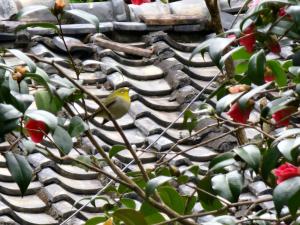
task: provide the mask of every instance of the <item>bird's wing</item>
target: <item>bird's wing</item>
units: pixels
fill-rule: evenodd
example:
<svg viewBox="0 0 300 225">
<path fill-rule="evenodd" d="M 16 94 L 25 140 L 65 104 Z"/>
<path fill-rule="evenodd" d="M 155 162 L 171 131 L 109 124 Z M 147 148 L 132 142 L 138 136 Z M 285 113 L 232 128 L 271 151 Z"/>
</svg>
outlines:
<svg viewBox="0 0 300 225">
<path fill-rule="evenodd" d="M 116 98 L 108 98 L 104 99 L 102 103 L 108 108 L 118 100 L 118 97 L 114 97 Z"/>
</svg>

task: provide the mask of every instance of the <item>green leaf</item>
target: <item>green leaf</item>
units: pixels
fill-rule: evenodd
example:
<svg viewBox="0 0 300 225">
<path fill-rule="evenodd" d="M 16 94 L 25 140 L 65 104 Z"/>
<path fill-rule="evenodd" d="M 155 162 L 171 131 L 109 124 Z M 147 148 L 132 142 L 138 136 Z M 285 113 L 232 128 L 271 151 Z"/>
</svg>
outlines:
<svg viewBox="0 0 300 225">
<path fill-rule="evenodd" d="M 32 13 L 43 10 L 47 10 L 50 9 L 46 6 L 42 5 L 34 5 L 32 6 L 28 6 L 21 9 L 17 15 L 17 18 L 20 19 L 20 18 Z"/>
<path fill-rule="evenodd" d="M 99 224 L 104 222 L 108 219 L 105 217 L 94 217 L 89 219 L 88 219 L 85 224 L 86 225 L 99 225 Z"/>
<path fill-rule="evenodd" d="M 13 130 L 17 127 L 19 119 L 22 115 L 23 114 L 14 107 L 14 106 L 6 104 L 0 104 L 0 128 L 1 126 L 0 133 L 0 137 L 2 137 L 7 133 Z"/>
<path fill-rule="evenodd" d="M 120 198 L 120 202 L 127 208 L 134 209 L 136 209 L 136 204 L 134 200 L 133 199 L 123 198 L 121 200 Z"/>
<path fill-rule="evenodd" d="M 220 169 L 233 164 L 236 162 L 234 158 L 234 154 L 230 152 L 226 152 L 228 153 L 224 153 L 217 156 L 213 159 L 211 161 L 209 165 L 210 170 L 212 171 Z"/>
<path fill-rule="evenodd" d="M 100 31 L 100 22 L 97 16 L 94 15 L 90 13 L 77 9 L 73 9 L 71 10 L 67 10 L 66 13 L 71 14 L 75 16 L 79 17 L 94 25 L 96 29 L 96 32 L 99 33 Z"/>
<path fill-rule="evenodd" d="M 278 143 L 277 147 L 280 152 L 287 160 L 292 161 L 293 161 L 293 158 L 292 151 L 294 148 L 295 139 L 285 139 L 283 140 Z"/>
<path fill-rule="evenodd" d="M 220 63 L 221 58 L 224 51 L 234 40 L 230 38 L 213 38 L 211 42 L 210 43 L 208 50 L 210 56 L 212 60 L 217 66 L 220 70 L 222 70 L 222 66 Z"/>
<path fill-rule="evenodd" d="M 16 27 L 15 32 L 19 32 L 18 31 L 26 29 L 30 27 L 31 28 L 39 27 L 42 28 L 51 29 L 55 31 L 57 34 L 59 30 L 58 28 L 55 24 L 46 22 L 34 22 L 36 23 L 32 23 L 22 24 Z"/>
<path fill-rule="evenodd" d="M 273 83 L 269 82 L 263 85 L 259 86 L 258 86 L 255 88 L 254 88 L 242 96 L 238 101 L 241 108 L 244 109 L 248 107 L 248 105 L 249 99 L 250 99 L 256 95 L 258 93 L 264 90 Z"/>
<path fill-rule="evenodd" d="M 251 56 L 251 54 L 247 52 L 244 46 L 240 46 L 233 49 L 228 52 L 223 56 L 222 57 L 220 61 L 220 64 L 223 68 L 226 60 L 230 57 L 233 59 L 231 60 L 241 60 L 245 59 L 248 60 Z"/>
<path fill-rule="evenodd" d="M 164 186 L 166 187 L 159 187 L 158 190 L 159 195 L 164 203 L 168 206 L 175 211 L 180 214 L 184 214 L 185 208 L 185 199 L 181 196 L 179 194 L 173 187 Z"/>
<path fill-rule="evenodd" d="M 222 208 L 222 205 L 219 200 L 215 198 L 215 197 L 205 193 L 206 192 L 198 191 L 198 202 L 199 200 L 202 206 L 206 211 L 210 211 L 215 210 Z M 215 195 L 215 191 L 212 188 L 211 177 L 208 175 L 207 175 L 197 183 L 198 188 L 199 188 L 207 192 L 208 193 L 212 193 L 210 194 Z"/>
<path fill-rule="evenodd" d="M 266 61 L 265 54 L 263 49 L 252 55 L 249 61 L 247 77 L 255 84 L 260 85 L 264 84 L 264 73 Z"/>
<path fill-rule="evenodd" d="M 63 102 L 55 96 L 51 96 L 48 91 L 44 90 L 38 90 L 40 91 L 36 91 L 34 95 L 35 99 L 35 102 L 38 110 L 44 110 L 52 113 L 55 114 L 61 110 L 63 105 Z"/>
<path fill-rule="evenodd" d="M 24 196 L 33 176 L 33 170 L 24 156 L 16 154 L 11 152 L 6 152 L 5 155 L 8 168 L 11 174 L 13 179 L 18 185 L 21 192 L 22 196 Z"/>
<path fill-rule="evenodd" d="M 113 217 L 124 222 L 127 225 L 148 225 L 148 224 L 145 219 L 142 213 L 134 210 L 132 209 L 118 209 L 113 213 Z"/>
<path fill-rule="evenodd" d="M 224 175 L 225 174 L 220 174 L 212 178 L 211 183 L 212 181 L 212 187 L 217 193 L 217 194 L 231 202 L 236 202 L 238 199 L 243 187 L 243 178 L 241 174 L 236 171 L 234 171 Z"/>
<path fill-rule="evenodd" d="M 278 145 L 277 144 L 278 142 L 286 138 L 300 134 L 300 128 L 295 128 L 291 129 L 285 130 L 278 134 L 278 137 L 272 142 L 272 146 Z"/>
<path fill-rule="evenodd" d="M 256 171 L 258 171 L 261 160 L 261 153 L 259 149 L 256 145 L 247 145 L 242 147 L 234 149 L 234 152 L 240 157 L 252 168 Z"/>
<path fill-rule="evenodd" d="M 148 224 L 154 224 L 162 222 L 166 220 L 162 214 L 157 209 L 153 207 L 146 201 L 144 201 L 140 209 L 140 211 L 144 216 L 144 217 Z"/>
<path fill-rule="evenodd" d="M 112 147 L 109 152 L 109 157 L 111 158 L 118 154 L 119 152 L 125 150 L 126 148 L 126 146 L 122 145 L 116 145 L 112 146 Z"/>
<path fill-rule="evenodd" d="M 69 125 L 68 129 L 68 133 L 69 133 L 71 137 L 76 137 L 80 135 L 88 129 L 88 125 L 80 118 L 82 117 L 76 116 L 74 117 L 72 117 L 72 118 Z"/>
<path fill-rule="evenodd" d="M 190 110 L 186 110 L 184 114 L 183 127 L 188 130 L 190 134 L 191 134 L 193 130 L 197 125 L 198 124 L 197 115 L 195 114 Z"/>
<path fill-rule="evenodd" d="M 34 80 L 39 84 L 43 85 L 48 91 L 49 93 L 53 94 L 53 91 L 49 83 L 50 81 L 48 76 L 40 75 L 43 74 L 40 70 L 40 74 L 34 73 L 26 73 L 24 77 L 33 79 Z"/>
<path fill-rule="evenodd" d="M 300 189 L 300 177 L 295 177 L 284 181 L 275 187 L 273 194 L 273 199 L 277 213 L 280 214 L 281 210 L 284 206 L 288 206 L 289 209 L 292 215 L 295 216 L 297 210 L 300 206 L 300 202 L 295 199 L 299 199 Z"/>
<path fill-rule="evenodd" d="M 34 142 L 30 141 L 31 140 L 22 139 L 22 146 L 23 144 L 22 148 L 30 153 L 31 153 L 35 150 L 36 146 Z"/>
<path fill-rule="evenodd" d="M 288 107 L 287 105 L 289 105 L 296 100 L 296 98 L 288 96 L 284 96 L 282 97 L 269 102 L 266 107 L 262 109 L 261 114 L 262 117 L 265 118 L 266 118 L 272 115 L 278 111 Z"/>
<path fill-rule="evenodd" d="M 240 92 L 242 93 L 229 94 L 225 96 L 218 101 L 216 105 L 216 110 L 218 114 L 220 114 L 231 104 L 237 100 L 240 96 L 244 94 L 244 92 Z"/>
<path fill-rule="evenodd" d="M 157 177 L 156 177 L 148 181 L 146 185 L 146 195 L 149 196 L 153 194 L 155 192 L 156 188 L 165 183 L 173 179 L 172 177 L 164 176 L 159 176 Z"/>
<path fill-rule="evenodd" d="M 69 135 L 67 131 L 65 131 L 62 127 L 58 126 L 57 126 L 53 134 L 53 139 L 55 143 L 60 149 L 64 155 L 67 155 L 71 150 L 73 146 L 72 139 L 70 135 Z"/>
<path fill-rule="evenodd" d="M 277 148 L 272 148 L 267 150 L 266 150 L 263 155 L 263 157 L 261 169 L 261 173 L 264 180 L 268 180 L 268 178 L 270 174 L 271 170 L 272 170 L 276 167 L 277 163 L 278 160 L 281 155 Z"/>
<path fill-rule="evenodd" d="M 18 58 L 25 62 L 29 68 L 29 69 L 31 73 L 35 73 L 37 68 L 35 63 L 25 54 L 21 51 L 16 49 L 8 49 L 8 51 Z"/>
<path fill-rule="evenodd" d="M 268 60 L 266 64 L 272 71 L 275 76 L 275 80 L 278 86 L 281 87 L 286 86 L 287 84 L 287 78 L 285 73 L 279 61 L 275 60 Z"/>
<path fill-rule="evenodd" d="M 208 48 L 211 43 L 213 39 L 209 39 L 203 42 L 194 49 L 189 59 L 189 61 L 191 61 L 193 57 L 199 53 L 200 52 L 203 58 L 204 56 L 204 52 L 208 50 Z"/>
<path fill-rule="evenodd" d="M 52 113 L 42 110 L 35 110 L 31 111 L 26 112 L 25 116 L 38 121 L 42 121 L 47 124 L 48 128 L 52 129 L 50 130 L 55 130 L 57 126 L 58 122 L 57 117 L 52 114 Z"/>
</svg>

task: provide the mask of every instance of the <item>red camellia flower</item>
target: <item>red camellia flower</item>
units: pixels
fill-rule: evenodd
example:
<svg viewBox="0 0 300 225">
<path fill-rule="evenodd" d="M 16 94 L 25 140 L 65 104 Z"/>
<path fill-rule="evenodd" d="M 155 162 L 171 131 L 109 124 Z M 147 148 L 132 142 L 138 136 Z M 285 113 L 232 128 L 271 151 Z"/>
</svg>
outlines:
<svg viewBox="0 0 300 225">
<path fill-rule="evenodd" d="M 281 18 L 282 17 L 286 15 L 286 11 L 284 7 L 281 7 L 278 12 L 278 14 Z"/>
<path fill-rule="evenodd" d="M 290 121 L 290 120 L 289 116 L 297 110 L 293 107 L 284 109 L 278 111 L 272 115 L 272 118 L 275 120 L 276 124 L 277 127 L 288 126 Z M 285 118 L 287 119 L 284 119 Z"/>
<path fill-rule="evenodd" d="M 275 80 L 275 76 L 272 74 L 268 74 L 270 75 L 266 75 L 264 76 L 264 80 L 266 83 L 269 82 L 274 81 Z"/>
<path fill-rule="evenodd" d="M 47 126 L 44 122 L 40 121 L 32 120 L 34 119 L 29 119 L 25 125 L 26 131 L 27 129 L 28 134 L 33 142 L 38 143 L 42 142 L 42 141 L 44 137 L 45 133 L 47 133 Z"/>
<path fill-rule="evenodd" d="M 241 37 L 239 41 L 240 45 L 244 46 L 249 53 L 252 53 L 254 51 L 256 39 L 255 38 L 255 33 L 254 35 L 255 29 L 255 25 L 253 24 L 251 25 L 245 29 L 244 33 L 244 37 Z"/>
<path fill-rule="evenodd" d="M 249 118 L 252 108 L 252 102 L 250 107 L 249 105 L 246 109 L 242 109 L 238 103 L 237 102 L 233 104 L 230 109 L 227 113 L 233 120 L 234 121 L 236 122 L 245 124 Z"/>
<path fill-rule="evenodd" d="M 131 0 L 131 3 L 135 5 L 140 5 L 144 3 L 149 3 L 152 1 L 150 0 Z"/>
<path fill-rule="evenodd" d="M 300 169 L 297 167 L 289 163 L 286 163 L 282 165 L 281 166 L 274 170 L 274 174 L 276 175 L 277 179 L 277 184 L 278 184 L 288 179 L 296 176 L 300 176 Z"/>
<path fill-rule="evenodd" d="M 275 54 L 279 54 L 281 52 L 281 48 L 278 42 L 276 41 L 272 41 L 267 45 L 269 46 L 267 46 L 270 51 Z"/>
</svg>

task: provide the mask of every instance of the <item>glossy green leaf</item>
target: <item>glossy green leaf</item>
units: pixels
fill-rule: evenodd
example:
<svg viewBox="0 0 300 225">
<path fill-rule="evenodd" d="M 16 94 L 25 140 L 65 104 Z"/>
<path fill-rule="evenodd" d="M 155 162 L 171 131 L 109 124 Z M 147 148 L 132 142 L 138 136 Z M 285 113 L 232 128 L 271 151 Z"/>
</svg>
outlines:
<svg viewBox="0 0 300 225">
<path fill-rule="evenodd" d="M 15 129 L 17 127 L 19 118 L 22 116 L 22 113 L 15 108 L 14 106 L 6 104 L 0 104 L 0 128 L 1 126 L 0 133 L 0 137 L 3 137 L 6 133 L 11 131 Z"/>
<path fill-rule="evenodd" d="M 278 111 L 283 109 L 285 108 L 290 104 L 296 100 L 296 98 L 288 96 L 284 96 L 282 97 L 269 102 L 268 103 L 266 107 L 262 109 L 261 114 L 261 116 L 265 118 L 269 117 Z"/>
<path fill-rule="evenodd" d="M 48 91 L 44 90 L 38 90 L 40 91 L 36 91 L 34 95 L 35 99 L 35 102 L 38 110 L 44 110 L 52 113 L 55 114 L 62 109 L 63 103 L 62 101 L 55 96 L 52 97 L 49 93 Z"/>
<path fill-rule="evenodd" d="M 256 145 L 247 145 L 239 148 L 234 149 L 234 152 L 240 157 L 252 168 L 256 171 L 258 171 L 261 160 L 261 153 L 259 149 Z"/>
<path fill-rule="evenodd" d="M 180 195 L 173 187 L 166 186 L 164 187 L 159 187 L 158 190 L 159 195 L 164 203 L 169 207 L 175 211 L 180 214 L 184 214 L 185 208 L 185 199 L 182 197 Z"/>
<path fill-rule="evenodd" d="M 76 137 L 80 135 L 88 129 L 88 125 L 83 121 L 81 117 L 77 116 L 74 117 L 73 116 L 68 127 L 68 133 L 69 133 L 71 137 Z"/>
<path fill-rule="evenodd" d="M 211 177 L 208 175 L 207 175 L 197 183 L 198 188 L 199 188 L 205 191 L 206 192 L 198 191 L 198 202 L 199 200 L 203 208 L 207 211 L 215 210 L 218 209 L 222 208 L 222 205 L 219 200 L 215 198 L 215 197 L 205 193 L 205 192 L 215 195 L 215 191 L 212 188 Z"/>
<path fill-rule="evenodd" d="M 296 6 L 289 6 L 291 7 L 287 8 L 286 13 L 292 16 L 293 21 L 295 21 L 299 26 L 300 22 L 300 6 L 298 5 Z"/>
<path fill-rule="evenodd" d="M 300 198 L 300 177 L 295 177 L 290 179 L 286 180 L 275 187 L 273 194 L 273 198 L 275 206 L 275 208 L 278 214 L 280 213 L 283 206 L 288 206 L 290 211 L 293 216 L 295 216 L 297 210 L 300 206 L 300 201 L 295 200 Z"/>
<path fill-rule="evenodd" d="M 108 219 L 105 217 L 95 217 L 88 219 L 85 223 L 85 225 L 99 225 L 99 224 L 104 222 Z"/>
<path fill-rule="evenodd" d="M 6 152 L 5 155 L 8 168 L 11 174 L 13 179 L 18 185 L 22 196 L 25 194 L 28 187 L 31 181 L 33 175 L 33 171 L 27 160 L 24 156 L 10 152 Z"/>
<path fill-rule="evenodd" d="M 121 201 L 120 202 L 127 208 L 136 209 L 136 204 L 134 200 L 132 199 L 127 198 L 123 198 L 119 200 Z"/>
<path fill-rule="evenodd" d="M 275 76 L 275 80 L 278 86 L 281 87 L 286 86 L 287 84 L 287 77 L 279 61 L 275 60 L 268 60 L 266 64 L 272 71 Z"/>
<path fill-rule="evenodd" d="M 145 219 L 142 213 L 134 210 L 132 209 L 118 209 L 113 213 L 113 217 L 124 222 L 127 225 L 148 225 L 148 224 Z"/>
<path fill-rule="evenodd" d="M 234 60 L 248 60 L 251 56 L 251 54 L 247 52 L 244 46 L 240 46 L 235 48 L 234 48 L 228 52 L 223 56 L 222 57 L 220 61 L 220 64 L 223 68 L 225 64 L 225 62 L 226 60 L 231 57 L 233 61 Z"/>
<path fill-rule="evenodd" d="M 188 130 L 190 134 L 191 134 L 194 129 L 197 125 L 198 124 L 197 115 L 195 114 L 190 110 L 186 110 L 184 114 L 183 127 Z"/>
<path fill-rule="evenodd" d="M 258 53 L 253 54 L 249 60 L 249 62 L 247 76 L 254 84 L 260 85 L 264 84 L 264 73 L 266 61 L 264 50 L 263 49 L 257 52 Z"/>
<path fill-rule="evenodd" d="M 153 207 L 146 201 L 144 201 L 140 209 L 140 211 L 144 216 L 145 219 L 149 225 L 152 224 L 154 224 L 162 222 L 166 220 L 163 215 L 159 212 L 159 210 Z"/>
<path fill-rule="evenodd" d="M 204 52 L 206 52 L 213 39 L 209 39 L 205 41 L 200 44 L 195 48 L 191 54 L 190 59 L 189 57 L 189 61 L 191 61 L 193 57 L 199 53 L 201 53 L 202 57 L 204 57 Z"/>
<path fill-rule="evenodd" d="M 31 73 L 35 73 L 37 68 L 35 63 L 25 54 L 21 51 L 16 49 L 8 49 L 8 51 L 18 58 L 25 62 L 29 68 L 29 70 Z"/>
<path fill-rule="evenodd" d="M 164 176 L 159 176 L 157 177 L 156 177 L 148 181 L 146 185 L 146 195 L 149 196 L 153 194 L 155 192 L 156 188 L 165 183 L 173 179 L 172 177 Z"/>
<path fill-rule="evenodd" d="M 278 145 L 277 144 L 278 142 L 284 139 L 292 136 L 299 135 L 300 133 L 300 128 L 295 128 L 291 129 L 285 130 L 279 133 L 277 138 L 272 142 L 272 146 Z"/>
<path fill-rule="evenodd" d="M 53 136 L 53 140 L 55 143 L 59 148 L 62 151 L 63 155 L 67 155 L 71 150 L 73 146 L 72 138 L 71 137 L 68 133 L 68 132 L 63 129 L 63 128 L 59 126 L 58 125 L 54 131 Z"/>
<path fill-rule="evenodd" d="M 295 141 L 295 139 L 292 139 L 288 138 L 290 139 L 285 139 L 279 142 L 277 146 L 278 149 L 285 158 L 290 161 L 293 161 L 293 157 L 292 152 Z"/>
<path fill-rule="evenodd" d="M 37 82 L 38 84 L 42 85 L 47 89 L 49 93 L 53 94 L 53 88 L 51 87 L 49 82 L 50 82 L 49 78 L 46 76 L 40 74 L 43 74 L 42 72 L 39 74 L 35 73 L 26 73 L 25 76 L 26 78 L 30 78 Z"/>
<path fill-rule="evenodd" d="M 220 63 L 220 61 L 224 51 L 234 40 L 230 38 L 220 38 L 218 37 L 211 40 L 208 50 L 208 52 L 212 60 L 217 66 L 220 70 L 222 70 L 222 66 Z"/>
<path fill-rule="evenodd" d="M 21 9 L 17 15 L 17 18 L 20 19 L 20 18 L 33 13 L 39 11 L 44 10 L 48 10 L 48 7 L 44 5 L 30 5 L 32 6 L 28 6 Z"/>
<path fill-rule="evenodd" d="M 97 16 L 94 15 L 90 13 L 86 12 L 82 10 L 77 9 L 73 9 L 71 10 L 67 10 L 66 13 L 71 14 L 75 16 L 79 17 L 84 20 L 94 25 L 96 29 L 96 32 L 99 33 L 100 31 L 100 22 Z"/>
<path fill-rule="evenodd" d="M 217 113 L 220 114 L 231 104 L 237 100 L 238 98 L 244 94 L 244 92 L 240 92 L 242 93 L 230 94 L 229 94 L 220 99 L 217 103 L 216 108 Z"/>
<path fill-rule="evenodd" d="M 209 165 L 210 170 L 212 171 L 220 169 L 233 164 L 236 162 L 234 158 L 234 154 L 230 152 L 226 152 L 228 153 L 224 153 L 217 156 L 213 159 L 211 161 Z"/>
<path fill-rule="evenodd" d="M 38 27 L 42 28 L 51 29 L 58 33 L 58 28 L 55 24 L 46 22 L 34 22 L 36 23 L 32 23 L 22 24 L 16 27 L 15 32 L 29 28 L 33 28 Z"/>
<path fill-rule="evenodd" d="M 236 202 L 238 199 L 243 187 L 243 178 L 241 174 L 236 171 L 234 171 L 224 175 L 226 174 L 220 174 L 216 176 L 213 177 L 211 181 L 212 183 L 212 187 L 216 192 L 217 194 L 231 202 Z"/>
<path fill-rule="evenodd" d="M 258 86 L 254 88 L 242 96 L 238 101 L 240 105 L 240 107 L 245 109 L 246 108 L 248 107 L 248 103 L 250 99 L 254 97 L 255 95 L 264 90 L 273 83 L 269 82 L 263 85 L 259 86 Z"/>
<path fill-rule="evenodd" d="M 25 116 L 38 121 L 42 121 L 47 124 L 48 128 L 52 129 L 50 130 L 55 130 L 57 126 L 58 122 L 57 117 L 51 113 L 43 110 L 32 110 L 34 111 L 30 111 L 26 112 Z"/>
<path fill-rule="evenodd" d="M 126 146 L 122 145 L 116 145 L 112 146 L 112 147 L 109 152 L 109 157 L 111 158 L 115 156 L 121 151 L 125 150 L 126 148 Z"/>
<path fill-rule="evenodd" d="M 281 155 L 277 148 L 271 148 L 273 149 L 269 149 L 264 152 L 263 157 L 261 169 L 261 173 L 264 180 L 268 180 L 268 179 L 271 174 L 270 172 L 276 167 L 277 163 L 278 160 Z"/>
</svg>

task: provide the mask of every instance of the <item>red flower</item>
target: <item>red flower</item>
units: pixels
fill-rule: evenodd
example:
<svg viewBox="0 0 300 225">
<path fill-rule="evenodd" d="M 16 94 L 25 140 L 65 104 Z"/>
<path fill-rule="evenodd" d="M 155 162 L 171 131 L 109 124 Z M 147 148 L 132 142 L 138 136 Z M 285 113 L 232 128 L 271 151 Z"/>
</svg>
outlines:
<svg viewBox="0 0 300 225">
<path fill-rule="evenodd" d="M 140 5 L 144 3 L 149 3 L 152 1 L 150 0 L 131 0 L 131 3 L 135 5 Z"/>
<path fill-rule="evenodd" d="M 28 134 L 33 142 L 38 143 L 42 142 L 44 136 L 47 131 L 47 126 L 44 122 L 40 121 L 32 120 L 34 119 L 29 119 L 25 125 L 26 131 L 27 129 Z"/>
<path fill-rule="evenodd" d="M 286 163 L 282 165 L 281 166 L 274 170 L 274 173 L 277 177 L 277 184 L 278 184 L 288 179 L 293 177 L 298 176 L 300 175 L 300 169 L 297 167 L 289 163 Z"/>
<path fill-rule="evenodd" d="M 283 7 L 281 7 L 278 12 L 278 15 L 281 17 L 285 16 L 287 14 L 285 8 Z"/>
<path fill-rule="evenodd" d="M 248 107 L 245 109 L 240 108 L 240 106 L 237 102 L 233 104 L 230 109 L 227 113 L 227 115 L 228 115 L 236 122 L 245 124 L 249 118 L 252 108 L 252 106 Z"/>
<path fill-rule="evenodd" d="M 297 110 L 293 107 L 291 107 L 289 108 L 283 109 L 278 111 L 272 115 L 272 118 L 275 120 L 276 124 L 277 127 L 288 126 L 289 124 L 289 120 L 290 120 L 289 116 Z M 287 119 L 284 119 L 285 118 Z"/>
<path fill-rule="evenodd" d="M 268 75 L 265 75 L 264 77 L 264 81 L 267 82 L 265 83 L 270 82 L 275 80 L 275 76 L 272 74 Z"/>
<path fill-rule="evenodd" d="M 267 47 L 268 47 L 268 48 L 271 52 L 275 54 L 279 54 L 281 52 L 281 48 L 278 42 L 274 40 L 275 41 L 270 42 Z"/>
<path fill-rule="evenodd" d="M 255 26 L 253 24 L 251 25 L 245 29 L 244 33 L 244 37 L 241 37 L 239 41 L 240 45 L 244 46 L 249 53 L 252 53 L 254 51 L 256 39 L 255 38 L 255 33 L 254 35 L 255 30 Z"/>
</svg>

